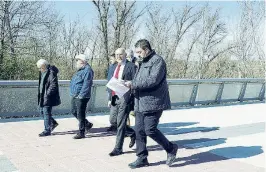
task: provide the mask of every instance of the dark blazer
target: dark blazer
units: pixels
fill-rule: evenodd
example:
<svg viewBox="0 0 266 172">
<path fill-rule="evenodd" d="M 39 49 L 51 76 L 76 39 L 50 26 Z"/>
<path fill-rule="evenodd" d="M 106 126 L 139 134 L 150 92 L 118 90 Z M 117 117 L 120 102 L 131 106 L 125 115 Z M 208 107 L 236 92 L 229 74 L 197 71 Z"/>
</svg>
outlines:
<svg viewBox="0 0 266 172">
<path fill-rule="evenodd" d="M 126 63 L 122 74 L 122 80 L 128 81 L 132 81 L 134 77 L 136 72 L 136 68 L 135 64 L 127 60 L 126 59 Z M 128 103 L 129 107 L 129 111 L 133 109 L 134 105 L 134 101 L 131 100 L 135 100 L 131 97 L 134 95 L 131 95 L 131 96 Z M 108 100 L 112 101 L 112 105 L 115 105 L 115 101 L 117 100 L 117 96 L 113 96 L 112 97 L 111 92 L 110 90 L 109 97 L 110 99 Z"/>
<path fill-rule="evenodd" d="M 59 94 L 59 90 L 57 74 L 59 71 L 55 66 L 51 66 L 49 65 L 47 70 L 47 74 L 46 74 L 44 79 L 42 89 L 43 87 L 42 94 L 40 94 L 41 73 L 40 71 L 39 73 L 39 77 L 38 94 L 38 105 L 42 106 L 40 107 L 47 106 L 57 106 L 62 103 L 61 102 Z"/>
<path fill-rule="evenodd" d="M 115 70 L 117 66 L 117 63 L 113 63 L 115 64 L 110 64 L 108 69 L 107 78 L 108 81 L 112 78 Z"/>
<path fill-rule="evenodd" d="M 127 60 L 126 61 L 126 62 L 122 76 L 122 80 L 128 81 L 132 81 L 134 77 L 136 72 L 136 68 L 134 63 L 130 62 Z"/>
<path fill-rule="evenodd" d="M 108 81 L 113 77 L 115 69 L 116 69 L 117 65 L 117 63 L 113 63 L 115 64 L 110 64 L 109 69 L 108 67 L 107 79 Z M 108 88 L 106 89 L 108 93 L 108 100 L 111 101 L 112 94 L 112 90 Z"/>
<path fill-rule="evenodd" d="M 134 78 L 132 82 L 132 88 L 135 94 L 135 105 L 134 110 L 138 112 L 145 113 L 160 111 L 171 108 L 170 98 L 166 76 L 167 73 L 166 64 L 162 57 L 158 55 L 153 51 L 147 57 L 143 59 L 142 63 L 138 69 Z"/>
<path fill-rule="evenodd" d="M 132 60 L 130 61 L 133 63 L 135 63 L 137 60 L 137 58 L 133 56 Z"/>
<path fill-rule="evenodd" d="M 127 61 L 126 60 L 126 64 L 122 75 L 122 79 L 128 81 L 132 81 L 134 78 L 136 71 L 136 67 L 134 63 Z M 129 99 L 127 108 L 126 113 L 128 113 L 133 110 L 134 110 L 134 95 L 132 94 L 130 94 L 130 98 Z"/>
</svg>

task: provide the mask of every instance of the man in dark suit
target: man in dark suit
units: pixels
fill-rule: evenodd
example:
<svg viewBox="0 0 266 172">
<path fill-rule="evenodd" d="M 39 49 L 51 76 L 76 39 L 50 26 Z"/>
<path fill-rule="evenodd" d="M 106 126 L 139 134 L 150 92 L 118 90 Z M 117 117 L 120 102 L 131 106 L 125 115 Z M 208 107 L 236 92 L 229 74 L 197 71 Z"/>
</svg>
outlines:
<svg viewBox="0 0 266 172">
<path fill-rule="evenodd" d="M 126 94 L 119 98 L 118 97 L 114 91 L 112 91 L 112 95 L 111 112 L 109 112 L 115 116 L 116 116 L 117 122 L 116 121 L 117 127 L 117 132 L 115 148 L 113 150 L 109 155 L 112 156 L 117 156 L 122 154 L 123 153 L 122 148 L 123 148 L 123 144 L 126 132 L 129 133 L 130 131 L 131 135 L 131 137 L 130 135 L 131 141 L 129 147 L 133 147 L 135 143 L 135 133 L 133 129 L 126 126 L 126 123 L 129 116 L 129 105 L 131 97 L 131 90 L 129 90 Z M 122 82 L 126 83 L 130 83 L 133 78 L 135 74 L 136 69 L 134 64 L 133 63 L 126 60 L 126 56 L 125 49 L 123 48 L 119 48 L 115 51 L 116 59 L 118 63 L 113 76 Z"/>
<path fill-rule="evenodd" d="M 109 66 L 107 73 L 107 80 L 109 81 L 113 76 L 113 74 L 116 68 L 117 64 L 117 62 L 115 58 L 115 53 L 114 53 L 110 55 L 109 60 L 110 63 Z"/>
<path fill-rule="evenodd" d="M 163 58 L 155 53 L 155 51 L 151 49 L 150 43 L 146 39 L 141 39 L 135 44 L 136 52 L 142 60 L 142 62 L 139 66 L 135 76 L 131 84 L 127 84 L 134 91 L 135 95 L 135 121 L 136 143 L 137 150 L 136 153 L 138 157 L 136 161 L 129 164 L 129 168 L 137 168 L 150 165 L 149 164 L 147 159 L 148 155 L 148 151 L 146 147 L 147 140 L 147 136 L 151 137 L 155 141 L 164 148 L 167 153 L 166 165 L 171 166 L 175 160 L 178 147 L 177 145 L 170 142 L 158 129 L 159 120 L 164 110 L 172 108 L 171 106 L 166 75 L 167 73 L 166 64 Z"/>
<path fill-rule="evenodd" d="M 108 67 L 107 80 L 109 81 L 114 75 L 115 70 L 117 66 L 117 62 L 115 57 L 115 53 L 113 53 L 109 58 L 110 62 L 109 69 Z M 110 123 L 110 125 L 107 129 L 107 131 L 116 131 L 117 129 L 117 113 L 110 113 L 109 119 Z M 129 102 L 128 107 L 126 112 L 131 113 L 131 115 L 134 109 L 134 99 L 133 94 Z M 112 96 L 112 90 L 108 88 L 107 87 L 108 97 L 108 107 L 111 108 Z M 132 134 L 132 130 L 129 128 L 131 127 L 127 125 L 126 130 L 126 136 L 129 136 L 129 138 Z M 127 51 L 132 54 L 134 52 Z M 126 123 L 130 123 L 130 122 L 128 117 L 128 122 Z M 131 60 L 126 59 L 129 61 Z M 128 53 L 127 56 L 128 58 Z M 132 63 L 134 63 L 133 61 Z"/>
<path fill-rule="evenodd" d="M 37 61 L 37 66 L 40 72 L 39 71 L 39 76 L 38 97 L 38 102 L 40 115 L 43 116 L 45 129 L 42 133 L 39 134 L 40 137 L 49 136 L 54 129 L 58 126 L 58 124 L 52 116 L 51 112 L 53 106 L 57 106 L 61 104 L 61 102 L 59 94 L 59 90 L 57 74 L 59 71 L 56 67 L 49 64 L 46 60 L 42 59 L 41 59 Z"/>
<path fill-rule="evenodd" d="M 115 58 L 115 53 L 114 53 L 110 56 L 109 60 L 110 58 L 110 64 L 108 69 L 107 78 L 108 81 L 113 77 L 114 73 L 115 70 L 117 66 L 117 62 Z M 111 125 L 109 126 L 111 127 L 108 127 L 107 131 L 116 131 L 117 127 L 116 124 L 117 126 L 116 121 L 117 123 L 116 117 L 114 113 L 110 113 L 110 115 L 109 120 Z M 112 90 L 108 88 L 107 87 L 108 97 L 108 107 L 111 108 L 112 92 Z"/>
</svg>

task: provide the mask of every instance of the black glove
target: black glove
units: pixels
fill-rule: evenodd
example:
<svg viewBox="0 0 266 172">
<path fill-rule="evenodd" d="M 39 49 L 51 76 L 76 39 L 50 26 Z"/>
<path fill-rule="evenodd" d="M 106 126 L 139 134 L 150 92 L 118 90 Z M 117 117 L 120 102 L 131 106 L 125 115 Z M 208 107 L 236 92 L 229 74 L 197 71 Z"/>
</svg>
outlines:
<svg viewBox="0 0 266 172">
<path fill-rule="evenodd" d="M 115 96 L 112 96 L 111 100 L 111 104 L 112 106 L 116 106 L 117 104 L 116 105 L 116 100 L 118 100 L 119 99 L 117 95 L 113 95 Z"/>
</svg>

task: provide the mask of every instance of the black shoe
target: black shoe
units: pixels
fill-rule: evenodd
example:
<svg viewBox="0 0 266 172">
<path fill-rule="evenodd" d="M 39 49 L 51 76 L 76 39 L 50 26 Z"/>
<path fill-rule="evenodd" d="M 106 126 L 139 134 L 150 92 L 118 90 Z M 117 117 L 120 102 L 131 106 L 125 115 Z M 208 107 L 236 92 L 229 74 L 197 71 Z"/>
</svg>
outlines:
<svg viewBox="0 0 266 172">
<path fill-rule="evenodd" d="M 79 134 L 77 134 L 77 135 L 72 138 L 75 139 L 81 139 L 85 138 L 85 135 Z"/>
<path fill-rule="evenodd" d="M 166 164 L 169 166 L 171 166 L 174 162 L 176 158 L 176 155 L 178 150 L 178 146 L 175 144 L 173 144 L 173 148 L 172 152 L 168 153 L 167 154 L 167 159 Z"/>
<path fill-rule="evenodd" d="M 40 136 L 38 137 L 43 137 L 51 135 L 51 133 L 46 131 L 44 131 L 38 135 Z"/>
<path fill-rule="evenodd" d="M 131 148 L 135 145 L 136 137 L 135 135 L 134 135 L 130 137 L 131 141 L 130 140 L 129 148 Z"/>
<path fill-rule="evenodd" d="M 52 124 L 50 128 L 51 129 L 51 133 L 59 124 L 57 123 L 53 123 L 55 124 Z"/>
<path fill-rule="evenodd" d="M 132 169 L 138 168 L 142 167 L 149 166 L 149 164 L 147 158 L 143 159 L 139 158 L 134 162 L 129 164 L 128 166 Z"/>
<path fill-rule="evenodd" d="M 117 156 L 123 154 L 123 152 L 121 150 L 115 149 L 110 153 L 108 154 L 111 156 Z"/>
<path fill-rule="evenodd" d="M 112 131 L 116 131 L 118 129 L 116 127 L 111 125 L 111 126 L 107 128 L 108 133 L 109 132 Z"/>
<path fill-rule="evenodd" d="M 88 133 L 91 128 L 93 127 L 93 123 L 88 123 L 85 128 L 86 133 Z"/>
</svg>

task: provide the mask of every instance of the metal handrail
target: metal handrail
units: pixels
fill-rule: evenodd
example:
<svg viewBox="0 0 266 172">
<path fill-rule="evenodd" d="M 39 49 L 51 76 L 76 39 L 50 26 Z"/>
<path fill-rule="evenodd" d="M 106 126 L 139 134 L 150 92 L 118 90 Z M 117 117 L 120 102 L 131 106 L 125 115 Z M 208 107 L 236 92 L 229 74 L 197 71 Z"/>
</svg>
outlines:
<svg viewBox="0 0 266 172">
<path fill-rule="evenodd" d="M 265 79 L 263 78 L 221 78 L 217 79 L 167 79 L 168 83 L 171 84 L 184 84 L 203 83 L 224 83 L 229 82 L 233 83 L 237 82 L 241 83 L 245 82 L 250 83 L 265 83 Z M 0 80 L 0 86 L 37 86 L 38 84 L 38 80 Z M 107 84 L 107 80 L 94 80 L 93 83 L 95 85 L 105 85 Z M 59 80 L 59 85 L 68 85 L 70 82 L 70 80 Z"/>
<path fill-rule="evenodd" d="M 192 106 L 205 104 L 218 104 L 238 102 L 241 103 L 245 101 L 250 102 L 254 102 L 255 101 L 260 102 L 265 101 L 265 78 L 221 78 L 219 79 L 168 79 L 167 81 L 169 85 L 170 95 L 171 98 L 174 98 L 172 102 L 172 106 Z M 1 92 L 1 88 L 9 90 L 9 91 L 12 97 L 4 96 L 0 96 L 0 116 L 6 116 L 10 117 L 15 116 L 23 116 L 26 114 L 36 114 L 32 108 L 32 105 L 36 104 L 36 98 L 34 98 L 38 84 L 38 80 L 14 80 L 10 81 L 2 80 L 0 82 L 0 94 Z M 109 109 L 104 102 L 103 98 L 107 97 L 107 93 L 103 93 L 108 80 L 93 80 L 92 96 L 90 100 L 89 105 L 87 110 L 94 112 L 101 111 L 108 111 Z M 60 105 L 58 109 L 58 113 L 69 112 L 70 105 L 67 96 L 68 92 L 63 92 L 65 100 L 63 102 L 65 103 L 63 107 Z M 20 98 L 26 94 L 30 94 L 25 96 L 31 97 L 30 101 L 22 104 L 23 110 L 19 107 L 13 106 L 21 103 L 19 98 Z M 216 92 L 212 92 L 212 96 L 208 96 L 208 89 L 206 93 L 206 97 L 202 97 L 204 96 L 206 90 L 202 92 L 206 85 L 213 85 Z M 67 90 L 70 84 L 70 80 L 59 80 L 59 84 L 61 88 Z M 234 84 L 237 85 L 234 91 L 233 89 L 234 96 L 225 97 L 223 96 L 226 92 L 226 88 L 234 89 Z M 186 92 L 185 98 L 182 98 L 183 91 L 177 90 L 174 89 L 185 88 L 187 87 L 190 92 Z M 11 88 L 17 89 L 16 92 L 10 91 Z M 23 93 L 23 89 L 18 89 L 19 88 L 24 88 L 28 91 Z M 31 90 L 34 92 L 29 92 L 30 88 L 35 88 Z M 3 89 L 2 93 L 6 93 Z"/>
</svg>

